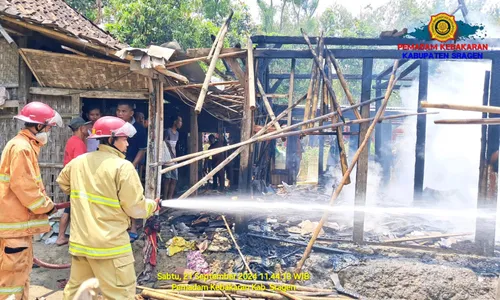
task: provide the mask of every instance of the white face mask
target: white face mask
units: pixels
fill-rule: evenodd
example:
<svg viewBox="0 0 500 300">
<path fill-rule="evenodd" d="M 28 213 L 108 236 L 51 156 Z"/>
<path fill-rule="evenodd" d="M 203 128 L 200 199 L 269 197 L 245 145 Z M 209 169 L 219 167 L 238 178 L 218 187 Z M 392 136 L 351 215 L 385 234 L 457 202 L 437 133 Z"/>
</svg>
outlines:
<svg viewBox="0 0 500 300">
<path fill-rule="evenodd" d="M 44 145 L 47 144 L 49 136 L 49 132 L 40 132 L 35 135 L 35 136 L 38 141 Z"/>
</svg>

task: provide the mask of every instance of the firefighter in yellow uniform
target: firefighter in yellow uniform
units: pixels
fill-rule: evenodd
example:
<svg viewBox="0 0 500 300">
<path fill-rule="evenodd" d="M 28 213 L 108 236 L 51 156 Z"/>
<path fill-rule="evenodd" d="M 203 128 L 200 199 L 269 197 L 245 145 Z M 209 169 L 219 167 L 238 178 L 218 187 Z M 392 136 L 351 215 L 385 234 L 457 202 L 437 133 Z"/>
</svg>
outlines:
<svg viewBox="0 0 500 300">
<path fill-rule="evenodd" d="M 38 159 L 40 148 L 48 142 L 48 131 L 54 126 L 64 126 L 59 114 L 47 105 L 39 102 L 31 102 L 25 106 L 15 118 L 25 122 L 24 129 L 19 132 L 17 136 L 8 142 L 2 152 L 0 164 L 0 223 L 0 299 L 5 299 L 14 294 L 16 299 L 29 299 L 29 276 L 32 270 L 33 258 L 33 248 L 32 241 L 34 235 L 48 232 L 51 228 L 48 221 L 48 215 L 56 211 L 53 202 L 47 195 L 40 174 Z"/>
<path fill-rule="evenodd" d="M 71 210 L 71 219 L 69 251 L 72 256 L 72 262 L 70 278 L 64 290 L 64 299 L 69 300 L 73 298 L 79 287 L 86 280 L 94 277 L 99 280 L 101 290 L 105 299 L 134 299 L 136 291 L 136 278 L 132 248 L 127 230 L 130 226 L 130 218 L 142 219 L 151 217 L 159 207 L 159 199 L 153 200 L 145 199 L 140 179 L 131 162 L 127 161 L 124 154 L 128 145 L 127 139 L 137 133 L 133 125 L 115 117 L 103 117 L 95 122 L 90 138 L 99 139 L 100 143 L 98 151 L 85 154 L 74 159 L 64 167 L 56 181 L 65 193 L 70 194 Z"/>
</svg>

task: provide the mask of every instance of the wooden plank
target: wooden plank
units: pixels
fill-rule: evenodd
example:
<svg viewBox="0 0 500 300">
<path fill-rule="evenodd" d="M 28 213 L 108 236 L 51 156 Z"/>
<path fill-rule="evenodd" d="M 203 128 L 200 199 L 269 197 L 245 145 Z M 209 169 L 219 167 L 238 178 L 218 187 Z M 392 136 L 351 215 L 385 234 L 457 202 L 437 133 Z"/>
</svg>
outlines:
<svg viewBox="0 0 500 300">
<path fill-rule="evenodd" d="M 58 88 L 36 87 L 31 87 L 29 90 L 30 94 L 44 95 L 59 96 L 70 96 L 75 94 L 79 94 L 83 98 L 113 99 L 135 99 L 144 100 L 149 99 L 149 95 L 148 95 L 146 90 L 138 91 L 125 91 L 103 90 L 88 90 L 68 89 Z"/>
<path fill-rule="evenodd" d="M 4 104 L 2 105 L 0 105 L 0 109 L 7 108 L 19 108 L 20 106 L 20 101 L 18 100 L 6 100 Z"/>
<path fill-rule="evenodd" d="M 81 112 L 82 106 L 81 98 L 78 94 L 74 94 L 72 95 L 71 96 L 71 112 L 76 116 L 80 116 L 82 112 L 82 110 Z"/>
<path fill-rule="evenodd" d="M 488 126 L 482 126 L 481 131 L 481 141 L 479 170 L 478 191 L 478 202 L 482 200 L 479 199 L 485 198 L 487 195 L 488 171 L 487 145 L 487 132 Z M 483 106 L 488 106 L 489 102 L 490 80 L 491 71 L 485 71 L 485 76 L 483 90 Z M 481 113 L 483 118 L 487 118 L 489 114 L 485 113 Z"/>
<path fill-rule="evenodd" d="M 164 139 L 164 105 L 165 107 L 164 100 L 164 84 L 162 80 L 160 80 L 159 89 L 157 95 L 157 99 L 156 124 L 157 122 L 155 137 L 156 137 L 155 144 L 156 149 L 154 161 L 156 162 L 160 161 L 160 153 Z M 161 196 L 162 174 L 160 173 L 161 169 L 161 165 L 158 165 L 155 170 L 155 174 L 157 175 L 156 198 L 160 198 Z M 159 211 L 154 214 L 159 215 Z"/>
<path fill-rule="evenodd" d="M 253 49 L 253 43 L 252 43 L 250 38 L 248 38 L 247 45 L 247 67 L 246 65 L 248 80 L 248 96 L 249 106 L 252 111 L 256 109 L 255 83 L 255 71 Z"/>
<path fill-rule="evenodd" d="M 233 73 L 235 74 L 236 78 L 240 83 L 243 87 L 245 84 L 245 74 L 236 58 L 225 58 L 224 60 L 226 61 L 230 68 Z"/>
<path fill-rule="evenodd" d="M 190 124 L 189 145 L 189 149 L 190 153 L 194 153 L 198 152 L 199 147 L 198 132 L 198 116 L 192 107 L 190 110 Z M 199 170 L 199 162 L 190 165 L 189 170 L 190 170 L 189 181 L 191 186 L 195 185 L 199 180 L 198 176 Z M 197 191 L 194 191 L 195 195 L 197 194 Z"/>
<path fill-rule="evenodd" d="M 354 218 L 353 240 L 357 243 L 363 243 L 364 239 L 364 217 L 365 217 L 363 209 L 366 203 L 366 195 L 367 191 L 369 150 L 366 146 L 360 153 L 357 165 L 355 192 L 355 206 L 360 209 L 355 209 Z M 368 59 L 364 58 L 363 63 L 362 72 L 364 80 L 362 82 L 361 102 L 369 100 L 371 95 L 371 77 L 373 70 L 373 59 Z M 359 144 L 361 144 L 366 137 L 368 131 L 369 125 L 368 123 L 363 123 L 359 125 Z M 361 111 L 360 118 L 370 118 L 370 106 L 361 106 Z"/>
</svg>

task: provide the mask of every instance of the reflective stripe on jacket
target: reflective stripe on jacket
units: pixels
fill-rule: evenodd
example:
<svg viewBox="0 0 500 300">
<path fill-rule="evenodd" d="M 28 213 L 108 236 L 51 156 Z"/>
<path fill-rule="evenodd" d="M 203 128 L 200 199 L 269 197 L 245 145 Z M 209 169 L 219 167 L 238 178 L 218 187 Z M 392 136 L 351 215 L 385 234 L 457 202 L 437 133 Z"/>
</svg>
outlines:
<svg viewBox="0 0 500 300">
<path fill-rule="evenodd" d="M 0 210 L 0 238 L 11 238 L 27 236 L 48 232 L 50 229 L 47 213 L 53 209 L 54 205 L 52 201 L 46 194 L 44 186 L 41 177 L 38 162 L 38 157 L 41 145 L 29 130 L 23 129 L 19 134 L 8 142 L 3 150 L 0 162 L 0 207 L 4 208 Z"/>
<path fill-rule="evenodd" d="M 96 259 L 108 259 L 128 255 L 132 250 L 127 230 L 130 225 L 130 217 L 139 219 L 151 217 L 157 206 L 154 200 L 146 200 L 143 195 L 144 191 L 138 175 L 131 162 L 127 161 L 122 153 L 108 145 L 99 145 L 98 151 L 84 154 L 74 159 L 64 167 L 56 181 L 65 193 L 70 194 L 71 208 L 71 219 L 69 251 L 73 256 L 83 256 Z"/>
</svg>

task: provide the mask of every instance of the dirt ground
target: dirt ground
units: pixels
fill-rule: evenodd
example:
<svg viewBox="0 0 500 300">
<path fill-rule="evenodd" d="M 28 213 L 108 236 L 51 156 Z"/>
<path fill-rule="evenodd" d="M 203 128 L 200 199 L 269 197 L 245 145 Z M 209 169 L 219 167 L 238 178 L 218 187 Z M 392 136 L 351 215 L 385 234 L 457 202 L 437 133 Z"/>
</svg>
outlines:
<svg viewBox="0 0 500 300">
<path fill-rule="evenodd" d="M 366 299 L 450 299 L 454 300 L 471 299 L 495 299 L 500 263 L 499 259 L 471 258 L 470 256 L 444 255 L 427 252 L 413 253 L 412 257 L 404 250 L 381 250 L 374 247 L 364 247 L 361 254 L 357 252 L 356 257 L 318 253 L 313 253 L 304 266 L 304 270 L 311 275 L 310 280 L 302 284 L 323 288 L 334 288 L 330 275 L 337 271 L 341 283 L 346 290 L 360 294 Z M 48 300 L 62 299 L 62 289 L 58 287 L 58 280 L 69 278 L 69 270 L 51 270 L 35 267 L 31 276 L 30 300 L 45 296 Z M 241 260 L 235 252 L 213 252 L 204 254 L 213 273 L 224 273 L 241 264 Z M 35 256 L 49 263 L 66 263 L 70 261 L 66 246 L 60 247 L 35 242 Z M 158 260 L 157 272 L 168 273 L 172 272 L 178 267 L 186 267 L 186 255 L 178 254 L 168 258 L 165 250 L 160 250 Z M 134 246 L 134 255 L 136 259 L 136 273 L 142 272 L 142 241 L 135 241 Z M 282 271 L 292 271 L 291 267 Z M 302 250 L 296 255 L 300 257 Z"/>
</svg>

